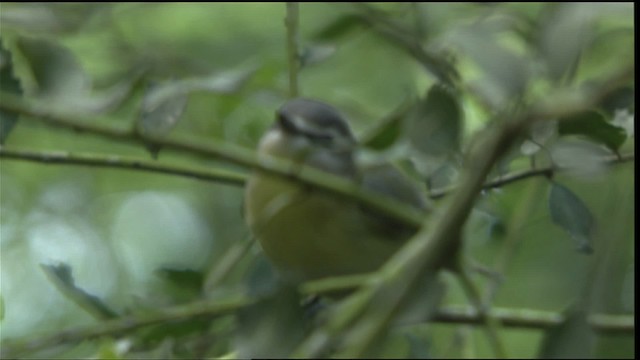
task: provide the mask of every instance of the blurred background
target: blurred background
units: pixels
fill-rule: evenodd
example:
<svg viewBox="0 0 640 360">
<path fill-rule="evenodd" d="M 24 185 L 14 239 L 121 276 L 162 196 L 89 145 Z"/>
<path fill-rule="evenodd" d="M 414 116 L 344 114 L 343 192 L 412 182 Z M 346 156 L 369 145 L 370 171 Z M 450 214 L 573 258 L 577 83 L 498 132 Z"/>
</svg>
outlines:
<svg viewBox="0 0 640 360">
<path fill-rule="evenodd" d="M 43 4 L 0 4 L 0 26 L 5 65 L 10 51 L 14 76 L 20 83 L 20 93 L 50 102 L 52 107 L 83 115 L 108 114 L 111 124 L 96 118 L 96 123 L 124 128 L 136 126 L 140 132 L 190 136 L 254 148 L 262 132 L 272 123 L 274 110 L 288 98 L 285 5 L 281 3 Z M 242 187 L 140 171 L 58 164 L 40 164 L 3 158 L 0 163 L 1 339 L 33 338 L 69 327 L 95 323 L 95 319 L 63 295 L 52 282 L 41 265 L 69 264 L 76 285 L 121 313 L 182 303 L 199 297 L 162 276 L 161 268 L 205 274 L 224 258 L 226 249 L 250 236 L 242 218 Z M 569 189 L 585 203 L 595 220 L 591 256 L 575 250 L 580 245 L 549 217 L 550 180 L 539 176 L 483 193 L 465 229 L 465 250 L 479 265 L 502 268 L 504 279 L 495 296 L 495 307 L 561 312 L 588 290 L 591 311 L 612 314 L 634 314 L 634 161 L 618 165 L 592 164 L 592 155 L 612 156 L 611 147 L 577 138 L 540 135 L 543 140 L 517 148 L 494 175 L 552 164 L 571 165 L 570 171 L 559 173 L 552 179 Z M 375 5 L 375 9 L 416 31 L 426 48 L 454 65 L 467 92 L 459 102 L 463 115 L 460 132 L 462 150 L 495 114 L 491 109 L 507 108 L 543 97 L 552 86 L 590 83 L 634 61 L 633 4 L 590 4 L 405 3 Z M 352 17 L 360 8 L 353 4 L 305 3 L 300 5 L 301 94 L 328 102 L 346 114 L 356 134 L 362 138 L 405 101 L 423 96 L 439 79 L 400 46 Z M 133 157 L 247 173 L 246 169 L 208 158 L 108 140 L 86 133 L 63 130 L 33 121 L 18 121 L 3 137 L 3 147 L 47 151 L 83 152 Z M 435 357 L 491 356 L 481 329 L 457 325 L 435 325 L 428 330 L 428 354 Z M 617 98 L 609 120 L 624 129 L 626 138 L 615 148 L 619 154 L 633 153 L 633 86 Z M 503 330 L 509 354 L 519 357 L 536 357 L 544 334 L 541 330 Z M 599 335 L 594 345 L 594 357 L 635 357 L 632 335 Z M 442 180 L 435 173 L 448 163 L 437 157 L 438 167 L 426 170 L 437 187 L 454 183 L 456 170 Z M 445 304 L 467 304 L 463 293 L 451 280 Z M 401 139 L 378 153 L 391 158 L 406 156 Z M 404 356 L 412 341 L 400 340 L 393 355 Z M 96 349 L 86 344 L 72 355 L 90 356 Z M 230 288 L 243 280 L 242 271 L 225 282 Z M 579 51 L 579 66 L 570 57 Z M 245 267 L 260 250 L 255 247 Z M 491 281 L 477 276 L 481 286 Z"/>
</svg>

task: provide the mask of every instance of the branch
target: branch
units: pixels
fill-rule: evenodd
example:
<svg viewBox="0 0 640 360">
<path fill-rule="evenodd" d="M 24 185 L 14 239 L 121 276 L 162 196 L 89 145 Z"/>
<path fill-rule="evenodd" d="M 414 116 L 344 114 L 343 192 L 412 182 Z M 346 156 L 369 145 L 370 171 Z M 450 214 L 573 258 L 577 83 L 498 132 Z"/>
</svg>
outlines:
<svg viewBox="0 0 640 360">
<path fill-rule="evenodd" d="M 100 123 L 118 123 L 114 119 L 103 116 L 86 116 L 61 112 L 51 104 L 22 98 L 11 93 L 0 91 L 0 109 L 21 115 L 24 120 L 39 121 L 57 127 L 70 129 L 79 132 L 86 132 L 106 138 L 128 143 L 159 146 L 163 148 L 222 159 L 232 163 L 281 177 L 295 180 L 317 188 L 357 202 L 412 227 L 418 228 L 421 224 L 424 214 L 397 200 L 369 191 L 354 183 L 334 175 L 306 166 L 296 166 L 295 171 L 288 161 L 268 156 L 257 157 L 254 152 L 232 144 L 201 139 L 181 137 L 164 138 L 147 134 L 139 134 L 130 128 L 126 129 L 103 125 Z M 579 96 L 575 96 L 565 102 L 549 101 L 535 109 L 537 118 L 550 119 L 561 117 L 587 108 L 617 89 L 619 85 L 633 78 L 634 66 L 630 65 L 607 79 L 594 91 L 583 90 Z"/>
<path fill-rule="evenodd" d="M 287 31 L 287 51 L 289 75 L 289 87 L 290 99 L 299 96 L 299 88 L 298 73 L 300 65 L 299 36 L 299 4 L 296 2 L 286 2 L 286 12 L 285 23 Z"/>
<path fill-rule="evenodd" d="M 205 301 L 179 306 L 164 308 L 161 313 L 150 315 L 135 315 L 123 317 L 93 325 L 78 327 L 65 330 L 33 340 L 19 341 L 3 341 L 0 352 L 0 358 L 13 358 L 24 352 L 32 352 L 65 344 L 71 344 L 104 336 L 121 336 L 131 331 L 147 326 L 163 323 L 182 321 L 194 318 L 213 317 L 228 314 L 254 302 L 245 296 L 236 296 L 225 299 L 214 301 Z"/>
<path fill-rule="evenodd" d="M 559 313 L 529 309 L 521 309 L 499 308 L 495 307 L 491 310 L 493 316 L 500 322 L 503 327 L 538 329 L 543 330 L 560 325 L 564 320 L 563 316 Z M 635 333 L 634 316 L 599 314 L 594 314 L 588 317 L 589 324 L 593 330 L 601 333 L 612 334 L 627 334 L 631 335 Z M 446 324 L 457 324 L 484 325 L 484 319 L 474 311 L 468 308 L 451 306 L 440 310 L 434 317 L 432 321 L 437 323 Z"/>
<path fill-rule="evenodd" d="M 379 341 L 412 292 L 423 279 L 425 275 L 434 274 L 443 267 L 450 266 L 458 255 L 460 231 L 469 214 L 489 172 L 497 161 L 534 122 L 568 115 L 593 105 L 607 92 L 616 88 L 616 84 L 627 83 L 634 69 L 625 68 L 595 88 L 578 90 L 576 96 L 563 102 L 546 99 L 517 113 L 505 114 L 494 130 L 469 155 L 459 188 L 442 211 L 425 220 L 421 230 L 387 261 L 374 277 L 343 302 L 341 311 L 337 311 L 327 320 L 326 325 L 314 331 L 293 353 L 293 357 L 322 357 L 328 350 L 343 347 L 336 357 L 363 357 Z"/>
<path fill-rule="evenodd" d="M 528 309 L 493 308 L 491 310 L 493 316 L 505 327 L 539 329 L 547 329 L 561 324 L 564 319 L 561 313 Z M 342 276 L 310 281 L 301 285 L 300 289 L 302 294 L 321 294 L 326 295 L 343 293 L 357 288 L 366 282 L 372 274 Z M 610 333 L 633 334 L 635 330 L 634 315 L 620 315 L 592 314 L 589 318 L 589 323 L 593 330 L 603 333 Z M 437 312 L 431 321 L 444 324 L 455 324 L 484 325 L 485 319 L 474 309 L 468 307 L 454 306 L 447 306 Z M 423 322 L 416 324 L 402 324 L 405 325 L 417 325 Z"/>
<path fill-rule="evenodd" d="M 484 325 L 484 329 L 487 335 L 490 347 L 494 353 L 496 358 L 500 359 L 504 359 L 508 358 L 503 340 L 499 335 L 501 324 L 499 320 L 495 315 L 494 310 L 489 306 L 485 306 L 480 295 L 479 291 L 471 279 L 468 271 L 463 267 L 458 274 L 458 278 L 465 293 L 475 309 L 477 316 Z"/>
<path fill-rule="evenodd" d="M 322 191 L 327 191 L 343 198 L 350 199 L 411 227 L 417 228 L 424 217 L 424 213 L 398 200 L 369 191 L 355 183 L 335 175 L 307 166 L 291 166 L 291 162 L 275 157 L 263 155 L 257 157 L 254 151 L 232 144 L 194 137 L 176 136 L 165 138 L 149 134 L 140 134 L 131 130 L 102 125 L 101 123 L 117 121 L 104 117 L 90 117 L 53 110 L 52 105 L 29 99 L 23 99 L 12 94 L 0 91 L 0 109 L 24 115 L 23 119 L 43 122 L 47 124 L 80 132 L 88 132 L 102 137 L 127 143 L 153 145 L 162 148 L 221 159 L 242 166 L 283 178 L 292 179 L 311 186 Z"/>
<path fill-rule="evenodd" d="M 495 179 L 488 182 L 483 185 L 483 190 L 488 190 L 505 186 L 524 179 L 541 176 L 550 177 L 559 172 L 563 172 L 571 169 L 570 167 L 552 166 L 542 168 L 518 171 L 498 177 Z M 619 155 L 613 155 L 597 160 L 609 165 L 615 165 L 630 162 L 635 160 L 635 155 L 631 153 Z M 452 186 L 444 188 L 432 190 L 428 195 L 432 199 L 439 199 L 447 195 L 451 192 L 455 190 L 458 186 Z"/>
<path fill-rule="evenodd" d="M 482 147 L 472 153 L 467 170 L 463 175 L 462 184 L 446 208 L 426 221 L 421 230 L 387 261 L 372 280 L 365 283 L 359 290 L 344 301 L 342 311 L 336 311 L 326 324 L 312 333 L 293 354 L 293 357 L 322 357 L 328 350 L 337 347 L 343 347 L 343 351 L 338 353 L 336 357 L 361 357 L 366 355 L 369 349 L 379 341 L 413 290 L 426 274 L 434 274 L 456 256 L 459 243 L 459 232 L 469 213 L 476 198 L 482 187 L 483 181 L 495 162 L 512 144 L 534 119 L 528 113 L 512 121 L 503 121 L 500 127 L 487 138 Z"/>
<path fill-rule="evenodd" d="M 4 146 L 0 146 L 0 158 L 31 161 L 48 164 L 61 164 L 80 165 L 94 167 L 101 167 L 136 170 L 157 173 L 181 176 L 201 180 L 223 183 L 231 185 L 243 186 L 247 177 L 243 174 L 217 169 L 199 168 L 183 166 L 175 164 L 163 164 L 155 161 L 137 158 L 114 155 L 106 155 L 91 153 L 75 153 L 63 151 L 35 151 L 24 149 L 8 149 Z"/>
<path fill-rule="evenodd" d="M 553 97 L 518 117 L 503 122 L 479 150 L 473 152 L 461 186 L 444 211 L 432 217 L 420 232 L 387 262 L 373 281 L 369 282 L 348 300 L 348 312 L 339 312 L 328 321 L 328 326 L 318 330 L 303 345 L 298 353 L 305 355 L 314 355 L 343 338 L 357 336 L 357 325 L 360 319 L 374 318 L 364 337 L 353 339 L 352 355 L 362 354 L 374 343 L 383 332 L 421 274 L 441 268 L 451 255 L 456 253 L 457 240 L 455 235 L 465 221 L 478 193 L 482 188 L 484 179 L 496 160 L 533 121 L 562 117 L 589 107 L 615 89 L 617 84 L 627 81 L 634 72 L 632 68 L 625 68 L 593 91 L 580 93 L 569 101 L 558 101 Z M 101 125 L 100 120 L 106 118 L 94 118 L 54 112 L 51 105 L 22 99 L 12 94 L 0 92 L 0 109 L 28 116 L 27 119 L 36 119 L 55 126 L 94 133 L 107 138 L 130 143 L 145 143 L 175 150 L 221 158 L 230 162 L 281 177 L 293 179 L 353 200 L 412 226 L 420 226 L 423 214 L 402 203 L 374 194 L 346 180 L 306 166 L 295 167 L 295 172 L 287 161 L 271 157 L 256 157 L 252 151 L 230 144 L 176 137 L 162 138 L 137 134 L 129 129 L 122 129 Z M 386 302 L 372 301 L 385 293 L 395 295 Z"/>
<path fill-rule="evenodd" d="M 238 295 L 224 299 L 204 301 L 164 308 L 161 313 L 150 315 L 132 315 L 102 322 L 92 325 L 71 328 L 38 338 L 24 341 L 14 340 L 3 340 L 0 353 L 0 358 L 12 358 L 27 352 L 34 352 L 66 344 L 71 344 L 106 336 L 118 337 L 144 327 L 164 323 L 185 321 L 195 318 L 210 318 L 230 314 L 240 309 L 251 305 L 254 301 L 245 296 Z M 494 316 L 506 327 L 537 329 L 546 329 L 561 324 L 563 320 L 562 314 L 551 312 L 527 309 L 493 308 Z M 593 330 L 604 333 L 612 333 L 631 334 L 635 332 L 633 316 L 594 314 L 589 317 L 589 322 Z M 483 318 L 475 312 L 465 307 L 452 306 L 440 310 L 434 317 L 433 322 L 445 324 L 458 324 L 483 325 Z M 310 282 L 306 286 L 314 286 Z"/>
<path fill-rule="evenodd" d="M 27 161 L 48 164 L 63 164 L 124 169 L 138 171 L 144 171 L 179 176 L 201 180 L 222 183 L 234 186 L 244 186 L 247 178 L 244 174 L 217 169 L 187 167 L 175 164 L 162 164 L 157 161 L 140 158 L 106 154 L 60 151 L 37 151 L 26 149 L 7 148 L 0 145 L 0 158 Z M 567 167 L 550 166 L 543 168 L 519 171 L 501 176 L 483 185 L 483 190 L 499 188 L 521 180 L 539 176 L 550 177 L 559 172 L 567 171 Z M 600 160 L 609 165 L 616 165 L 634 161 L 635 157 L 633 153 L 614 155 Z M 433 200 L 438 200 L 456 190 L 457 186 L 450 186 L 445 188 L 431 190 L 428 196 Z"/>
</svg>

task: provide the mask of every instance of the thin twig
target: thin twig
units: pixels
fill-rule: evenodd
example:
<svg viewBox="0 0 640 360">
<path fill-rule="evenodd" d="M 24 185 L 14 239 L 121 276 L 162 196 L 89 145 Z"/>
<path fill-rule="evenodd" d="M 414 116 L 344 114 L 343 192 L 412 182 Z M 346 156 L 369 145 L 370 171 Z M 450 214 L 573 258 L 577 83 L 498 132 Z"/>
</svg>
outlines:
<svg viewBox="0 0 640 360">
<path fill-rule="evenodd" d="M 214 301 L 203 301 L 184 305 L 165 308 L 159 313 L 151 315 L 132 315 L 102 322 L 94 325 L 84 326 L 59 331 L 51 335 L 24 341 L 3 341 L 0 352 L 0 358 L 12 358 L 26 352 L 32 352 L 65 344 L 70 344 L 105 336 L 119 336 L 142 327 L 158 324 L 189 319 L 199 317 L 213 317 L 231 313 L 252 303 L 252 300 L 244 296 L 236 296 Z"/>
<path fill-rule="evenodd" d="M 341 177 L 304 165 L 292 167 L 289 161 L 279 158 L 265 155 L 257 156 L 254 151 L 229 143 L 202 139 L 192 136 L 182 136 L 176 135 L 166 138 L 149 134 L 141 134 L 125 129 L 102 125 L 112 119 L 101 117 L 97 119 L 80 115 L 74 115 L 53 110 L 51 105 L 32 100 L 23 99 L 12 94 L 0 91 L 0 109 L 26 115 L 23 119 L 37 120 L 53 126 L 91 133 L 110 139 L 128 143 L 160 146 L 164 149 L 202 155 L 223 160 L 272 175 L 298 181 L 321 191 L 327 191 L 343 198 L 350 199 L 412 227 L 418 227 L 424 217 L 424 213 L 404 203 L 364 188 L 355 183 Z"/>
<path fill-rule="evenodd" d="M 529 309 L 518 309 L 500 308 L 494 307 L 492 310 L 493 316 L 505 327 L 518 328 L 539 329 L 544 330 L 561 324 L 563 320 L 563 316 L 559 313 Z M 589 324 L 593 330 L 601 333 L 614 334 L 626 334 L 631 335 L 635 333 L 634 315 L 616 315 L 594 314 L 589 317 Z M 459 324 L 480 325 L 484 325 L 484 319 L 475 311 L 469 308 L 449 306 L 442 309 L 435 315 L 432 321 L 436 323 L 447 324 Z"/>
<path fill-rule="evenodd" d="M 31 337 L 27 340 L 3 340 L 0 353 L 0 358 L 11 358 L 24 354 L 66 344 L 72 344 L 105 336 L 118 337 L 144 327 L 162 323 L 183 321 L 195 318 L 223 316 L 234 312 L 251 304 L 256 300 L 240 295 L 221 299 L 204 301 L 164 308 L 160 313 L 149 315 L 131 315 L 86 326 L 81 326 L 67 329 L 37 338 Z M 493 308 L 493 315 L 506 327 L 537 329 L 546 329 L 560 324 L 564 320 L 560 313 L 526 309 Z M 594 330 L 602 333 L 621 334 L 633 334 L 635 330 L 633 316 L 594 314 L 589 317 L 589 323 Z M 475 311 L 466 307 L 450 306 L 437 311 L 432 321 L 436 323 L 449 324 L 460 324 L 479 325 L 483 324 L 483 318 Z M 335 292 L 336 289 L 326 288 L 327 292 Z M 314 288 L 310 282 L 307 287 Z M 419 324 L 405 325 L 414 326 Z"/>
<path fill-rule="evenodd" d="M 256 242 L 252 239 L 247 239 L 242 242 L 231 245 L 221 257 L 219 262 L 218 262 L 208 271 L 204 285 L 203 290 L 206 295 L 211 294 L 215 289 L 219 285 L 225 280 L 232 271 L 236 267 L 249 251 L 251 247 Z"/>
<path fill-rule="evenodd" d="M 316 357 L 326 355 L 328 350 L 341 345 L 344 350 L 336 356 L 355 357 L 365 356 L 385 333 L 394 317 L 413 290 L 426 274 L 435 273 L 455 257 L 459 248 L 459 232 L 467 218 L 482 187 L 483 181 L 495 162 L 513 143 L 518 136 L 535 120 L 529 112 L 512 121 L 502 122 L 500 127 L 486 139 L 482 147 L 474 153 L 468 163 L 473 164 L 463 176 L 462 184 L 444 210 L 425 220 L 423 228 L 384 264 L 374 281 L 369 281 L 354 294 L 344 301 L 344 311 L 338 312 L 328 319 L 326 325 L 313 332 L 292 355 L 301 357 Z M 362 324 L 367 324 L 366 330 L 362 328 Z M 375 301 L 382 298 L 386 301 Z M 394 294 L 392 297 L 384 294 Z"/>
<path fill-rule="evenodd" d="M 62 164 L 114 168 L 144 171 L 180 176 L 202 180 L 222 183 L 235 186 L 244 186 L 247 176 L 243 174 L 219 169 L 199 168 L 174 164 L 161 163 L 157 161 L 134 157 L 106 154 L 60 151 L 38 151 L 27 149 L 18 149 L 14 147 L 0 146 L 0 158 L 35 162 L 47 164 Z M 483 185 L 483 190 L 498 188 L 529 178 L 541 176 L 549 177 L 557 173 L 570 170 L 566 167 L 551 166 L 543 168 L 519 171 L 503 175 Z M 609 165 L 616 165 L 634 161 L 636 156 L 632 153 L 616 155 L 597 160 Z M 435 189 L 429 192 L 429 197 L 434 200 L 440 199 L 456 190 L 457 186 L 452 186 L 440 189 Z"/>
<path fill-rule="evenodd" d="M 548 167 L 519 171 L 504 175 L 488 182 L 483 185 L 483 190 L 488 190 L 505 186 L 521 180 L 539 176 L 550 177 L 559 172 L 563 172 L 571 169 L 570 167 L 554 166 L 550 166 Z M 635 156 L 632 152 L 627 154 L 617 155 L 612 155 L 602 159 L 594 159 L 594 160 L 600 161 L 608 165 L 613 165 L 627 163 L 635 160 Z M 458 186 L 453 186 L 440 189 L 435 189 L 429 193 L 429 197 L 434 200 L 442 198 L 455 190 Z"/>
<path fill-rule="evenodd" d="M 369 314 L 378 313 L 371 325 L 366 338 L 360 338 L 352 353 L 357 356 L 367 350 L 387 326 L 392 316 L 391 311 L 396 311 L 421 273 L 429 269 L 438 269 L 446 255 L 457 245 L 450 241 L 452 234 L 459 230 L 466 218 L 478 193 L 482 188 L 484 178 L 496 160 L 513 142 L 533 120 L 567 115 L 591 106 L 593 102 L 616 88 L 611 85 L 617 81 L 628 81 L 627 75 L 634 70 L 624 69 L 619 76 L 611 79 L 595 92 L 586 94 L 575 102 L 543 104 L 520 117 L 502 124 L 502 129 L 488 138 L 486 146 L 473 154 L 470 171 L 447 208 L 436 218 L 430 219 L 434 226 L 427 226 L 383 267 L 379 281 L 369 282 L 351 303 L 350 311 L 329 321 L 330 333 L 322 332 L 327 329 L 320 329 L 317 335 L 329 338 L 322 343 L 331 346 L 335 339 L 363 319 L 370 318 Z M 306 167 L 301 171 L 293 173 L 288 162 L 273 158 L 258 158 L 250 151 L 226 144 L 209 141 L 205 143 L 196 139 L 141 137 L 131 131 L 108 127 L 92 121 L 71 116 L 63 116 L 52 113 L 49 105 L 36 103 L 2 92 L 0 96 L 0 108 L 22 114 L 36 117 L 55 126 L 96 133 L 109 138 L 133 143 L 150 142 L 170 149 L 212 156 L 278 176 L 292 178 L 313 186 L 355 200 L 409 224 L 420 225 L 422 216 L 399 203 L 369 193 L 343 179 Z M 392 303 L 377 303 L 370 300 L 383 293 L 396 293 Z M 302 354 L 314 355 L 316 347 L 307 351 L 303 348 Z"/>
<path fill-rule="evenodd" d="M 508 357 L 502 340 L 499 335 L 500 323 L 493 313 L 492 308 L 483 303 L 480 293 L 471 278 L 469 272 L 465 269 L 463 264 L 463 268 L 458 272 L 458 278 L 468 298 L 476 310 L 476 313 L 483 323 L 490 345 L 496 357 L 500 359 L 505 359 Z"/>
<path fill-rule="evenodd" d="M 468 216 L 488 174 L 498 160 L 533 123 L 568 115 L 589 107 L 602 98 L 604 92 L 612 91 L 621 83 L 627 83 L 634 67 L 626 67 L 621 71 L 591 90 L 584 90 L 573 101 L 561 102 L 546 99 L 516 113 L 504 114 L 494 131 L 484 138 L 482 145 L 470 154 L 459 188 L 442 211 L 425 220 L 421 230 L 385 263 L 373 280 L 367 282 L 356 292 L 343 302 L 343 311 L 337 312 L 327 319 L 326 324 L 312 332 L 294 352 L 292 356 L 307 357 L 325 356 L 331 348 L 342 347 L 336 357 L 364 357 L 379 341 L 385 333 L 391 322 L 413 290 L 426 274 L 435 273 L 450 262 L 457 254 L 460 246 L 458 234 Z"/>
<path fill-rule="evenodd" d="M 0 158 L 6 159 L 23 160 L 37 162 L 47 164 L 63 164 L 113 168 L 135 170 L 179 176 L 239 186 L 243 186 L 246 179 L 246 175 L 230 171 L 173 164 L 162 163 L 152 160 L 108 154 L 108 155 L 93 153 L 83 153 L 60 151 L 36 151 L 24 149 L 7 148 L 6 146 L 0 146 Z"/>
<path fill-rule="evenodd" d="M 300 95 L 299 86 L 298 75 L 300 64 L 299 37 L 299 4 L 296 2 L 286 2 L 286 12 L 285 23 L 287 31 L 287 50 L 288 58 L 289 80 L 289 87 L 290 97 L 294 98 Z"/>
</svg>

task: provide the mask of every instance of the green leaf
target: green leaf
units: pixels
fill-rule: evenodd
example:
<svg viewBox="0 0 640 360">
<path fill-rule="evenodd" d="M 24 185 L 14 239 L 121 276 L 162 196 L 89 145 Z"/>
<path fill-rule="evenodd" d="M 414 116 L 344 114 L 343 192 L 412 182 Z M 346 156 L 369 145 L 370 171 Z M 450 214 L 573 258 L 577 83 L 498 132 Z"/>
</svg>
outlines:
<svg viewBox="0 0 640 360">
<path fill-rule="evenodd" d="M 538 49 L 546 66 L 549 77 L 556 81 L 572 81 L 576 74 L 582 76 L 588 74 L 598 75 L 613 71 L 628 60 L 632 61 L 634 40 L 633 19 L 634 3 L 598 2 L 557 2 L 555 3 L 546 3 L 543 11 L 539 13 L 538 31 L 535 35 L 538 40 Z M 621 36 L 620 30 L 629 34 Z"/>
<path fill-rule="evenodd" d="M 610 170 L 605 158 L 611 155 L 610 151 L 599 144 L 587 140 L 571 138 L 563 138 L 553 143 L 549 149 L 550 154 L 554 165 L 563 168 L 563 172 L 568 175 L 586 179 L 604 175 Z"/>
<path fill-rule="evenodd" d="M 151 84 L 144 95 L 141 114 L 137 124 L 137 130 L 141 135 L 164 136 L 179 122 L 185 110 L 189 96 L 192 92 L 201 91 L 210 92 L 216 94 L 231 94 L 240 90 L 257 71 L 257 66 L 245 66 L 241 69 L 236 69 L 221 73 L 217 72 L 208 76 L 191 78 Z M 160 148 L 152 143 L 147 143 L 146 146 L 155 159 Z"/>
<path fill-rule="evenodd" d="M 18 3 L 7 4 L 3 3 L 1 12 L 2 18 L 1 23 L 5 26 L 19 29 L 23 32 L 32 34 L 37 33 L 42 33 L 49 36 L 53 34 L 61 35 L 64 34 L 77 34 L 80 29 L 100 14 L 110 10 L 116 4 L 108 3 L 41 3 L 36 6 L 32 4 Z"/>
<path fill-rule="evenodd" d="M 168 134 L 174 128 L 181 118 L 187 105 L 188 97 L 187 93 L 178 93 L 161 96 L 156 95 L 163 90 L 163 85 L 149 84 L 143 98 L 140 116 L 136 124 L 136 129 L 138 133 L 144 136 L 160 137 Z M 145 146 L 149 151 L 153 158 L 157 158 L 159 152 L 161 147 L 152 142 L 145 142 Z"/>
<path fill-rule="evenodd" d="M 428 189 L 432 190 L 437 189 L 443 189 L 453 184 L 457 178 L 459 174 L 459 170 L 452 161 L 447 161 L 442 163 L 430 173 L 427 179 L 427 185 Z"/>
<path fill-rule="evenodd" d="M 19 82 L 15 76 L 13 64 L 10 52 L 5 49 L 3 41 L 0 41 L 0 90 L 15 94 L 21 95 L 23 92 Z M 19 115 L 16 113 L 4 110 L 0 110 L 0 145 L 3 145 L 9 134 L 17 122 Z"/>
<path fill-rule="evenodd" d="M 313 39 L 326 41 L 331 40 L 335 40 L 346 35 L 350 32 L 356 28 L 361 26 L 365 24 L 365 23 L 360 16 L 353 14 L 348 14 L 339 17 L 320 30 L 315 33 L 312 37 Z"/>
<path fill-rule="evenodd" d="M 613 125 L 606 121 L 603 115 L 598 112 L 589 110 L 582 112 L 560 120 L 558 130 L 560 135 L 579 135 L 584 136 L 591 140 L 604 145 L 614 152 L 618 151 L 619 147 L 623 144 L 627 137 L 624 129 Z"/>
<path fill-rule="evenodd" d="M 364 134 L 360 140 L 360 142 L 364 147 L 379 151 L 381 151 L 389 148 L 399 140 L 402 134 L 402 130 L 405 125 L 405 121 L 410 111 L 414 105 L 412 101 L 405 101 L 390 114 L 381 120 Z"/>
<path fill-rule="evenodd" d="M 189 269 L 177 269 L 173 268 L 163 267 L 163 268 L 156 270 L 156 274 L 165 279 L 169 281 L 175 285 L 181 288 L 187 289 L 194 292 L 200 292 L 202 288 L 204 281 L 204 274 L 201 272 Z"/>
<path fill-rule="evenodd" d="M 576 241 L 579 251 L 586 253 L 594 252 L 591 244 L 592 233 L 594 226 L 594 220 L 590 211 L 584 203 L 572 192 L 567 188 L 557 183 L 552 183 L 549 198 L 549 207 L 551 218 L 554 223 L 562 228 Z"/>
<path fill-rule="evenodd" d="M 437 84 L 432 86 L 424 100 L 417 104 L 410 119 L 407 129 L 408 131 L 407 136 L 413 146 L 420 151 L 429 155 L 440 156 L 450 154 L 458 150 L 460 146 L 460 140 L 462 128 L 462 113 L 457 98 L 448 89 L 441 85 Z"/>
<path fill-rule="evenodd" d="M 526 57 L 518 54 L 502 44 L 498 40 L 500 36 L 506 34 L 510 29 L 501 23 L 495 23 L 487 20 L 454 30 L 449 40 L 452 44 L 458 48 L 476 64 L 481 70 L 483 75 L 479 80 L 473 81 L 475 91 L 479 93 L 492 104 L 499 107 L 523 93 L 527 87 L 530 76 L 530 60 Z"/>
<path fill-rule="evenodd" d="M 318 44 L 314 45 L 305 47 L 300 55 L 300 67 L 303 68 L 320 63 L 330 58 L 337 50 L 335 46 L 327 45 L 323 45 Z"/>
<path fill-rule="evenodd" d="M 142 75 L 141 71 L 136 71 L 112 86 L 102 89 L 93 89 L 89 78 L 74 54 L 67 48 L 54 41 L 36 38 L 19 37 L 16 42 L 16 50 L 26 61 L 31 85 L 25 88 L 34 90 L 28 92 L 41 99 L 49 102 L 57 108 L 69 109 L 74 112 L 91 113 L 105 112 L 114 109 L 131 97 L 136 84 Z"/>
<path fill-rule="evenodd" d="M 562 323 L 547 330 L 543 339 L 538 358 L 547 359 L 591 359 L 595 338 L 593 332 L 588 324 L 586 311 L 571 309 L 565 312 L 565 317 Z"/>
<path fill-rule="evenodd" d="M 556 136 L 558 125 L 556 121 L 540 121 L 535 123 L 534 123 L 530 131 L 530 137 L 521 144 L 520 151 L 523 155 L 529 156 L 538 152 L 548 141 Z"/>
<path fill-rule="evenodd" d="M 566 76 L 573 77 L 583 50 L 593 35 L 592 20 L 594 15 L 586 9 L 586 3 L 554 3 L 548 5 L 540 24 L 539 37 L 539 49 L 546 64 L 549 77 L 554 80 L 559 80 Z"/>
<path fill-rule="evenodd" d="M 98 319 L 111 319 L 117 317 L 117 313 L 111 309 L 99 298 L 94 295 L 88 293 L 75 285 L 71 268 L 66 264 L 62 263 L 57 265 L 49 265 L 41 264 L 40 266 L 49 279 L 64 296 Z"/>
<path fill-rule="evenodd" d="M 52 99 L 68 98 L 72 95 L 86 93 L 90 88 L 90 83 L 78 61 L 72 53 L 66 48 L 52 41 L 35 38 L 20 37 L 17 41 L 16 45 L 22 55 L 26 58 L 34 80 L 36 84 L 36 95 L 43 98 Z"/>
<path fill-rule="evenodd" d="M 157 136 L 166 134 L 176 125 L 185 109 L 187 103 L 188 97 L 186 93 L 175 93 L 162 96 L 156 96 L 164 89 L 163 85 L 150 84 L 143 100 L 141 116 L 138 125 L 139 131 L 144 134 L 149 134 Z"/>
<path fill-rule="evenodd" d="M 238 92 L 251 79 L 258 69 L 258 66 L 252 65 L 247 66 L 245 65 L 240 68 L 222 72 L 217 71 L 208 75 L 164 82 L 155 84 L 149 91 L 145 100 L 146 104 L 145 107 L 153 109 L 173 99 L 188 95 L 192 92 L 200 91 L 213 93 L 218 95 L 231 94 Z"/>
</svg>

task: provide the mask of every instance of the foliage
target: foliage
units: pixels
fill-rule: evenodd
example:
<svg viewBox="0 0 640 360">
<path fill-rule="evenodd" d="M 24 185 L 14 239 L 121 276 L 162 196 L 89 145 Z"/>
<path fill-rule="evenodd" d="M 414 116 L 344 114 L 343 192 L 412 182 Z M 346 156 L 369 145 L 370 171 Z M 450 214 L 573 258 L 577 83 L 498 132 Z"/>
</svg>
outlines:
<svg viewBox="0 0 640 360">
<path fill-rule="evenodd" d="M 327 356 L 432 357 L 488 356 L 549 357 L 633 357 L 634 206 L 633 201 L 634 98 L 633 3 L 420 3 L 330 4 L 302 3 L 297 7 L 266 3 L 166 4 L 12 4 L 0 7 L 0 130 L 2 285 L 0 295 L 3 357 L 165 358 Z M 288 165 L 259 163 L 251 150 L 291 91 L 330 103 L 345 112 L 360 141 L 363 161 L 393 160 L 427 188 L 437 214 L 454 214 L 426 220 L 329 177 L 302 174 L 295 180 L 349 197 L 377 211 L 424 229 L 424 234 L 372 278 L 331 279 L 294 288 L 281 284 L 256 246 L 252 244 L 242 218 L 242 185 L 251 167 L 287 176 Z M 442 236 L 444 258 L 420 259 L 409 251 L 436 240 L 449 221 L 451 230 Z M 309 301 L 309 294 L 341 293 L 359 286 L 360 291 L 350 296 Z M 450 310 L 461 303 L 472 307 L 466 317 Z M 527 317 L 527 308 L 556 313 L 548 316 Z M 424 267 L 430 270 L 422 288 L 414 286 Z M 469 267 L 487 276 L 467 276 Z"/>
</svg>

